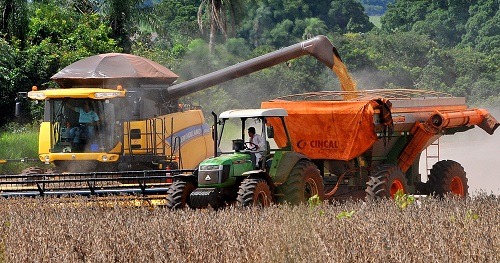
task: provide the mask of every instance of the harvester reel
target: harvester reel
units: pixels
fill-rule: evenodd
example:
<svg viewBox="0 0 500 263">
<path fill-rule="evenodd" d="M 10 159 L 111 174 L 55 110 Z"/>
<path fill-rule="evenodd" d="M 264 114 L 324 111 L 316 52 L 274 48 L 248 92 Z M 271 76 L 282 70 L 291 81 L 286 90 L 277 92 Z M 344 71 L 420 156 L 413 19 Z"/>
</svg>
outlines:
<svg viewBox="0 0 500 263">
<path fill-rule="evenodd" d="M 310 197 L 317 195 L 322 201 L 324 197 L 324 187 L 322 178 L 318 169 L 310 160 L 300 160 L 295 165 L 291 171 L 287 179 L 279 188 L 280 191 L 283 195 L 283 200 L 279 200 L 282 202 L 286 202 L 293 205 L 296 205 L 307 202 Z"/>
<path fill-rule="evenodd" d="M 45 169 L 44 169 L 40 167 L 28 167 L 21 172 L 22 175 L 26 175 L 27 177 L 26 179 L 29 181 L 34 180 L 38 180 L 43 179 L 43 176 L 39 176 L 35 177 L 32 175 L 37 175 L 44 174 L 46 173 Z"/>
<path fill-rule="evenodd" d="M 367 183 L 366 194 L 366 198 L 369 200 L 375 200 L 381 198 L 393 198 L 397 191 L 400 190 L 404 193 L 408 193 L 408 187 L 407 180 L 404 173 L 402 171 L 398 166 L 391 164 L 383 164 L 378 166 L 373 170 L 369 180 Z"/>
<path fill-rule="evenodd" d="M 433 165 L 429 175 L 428 182 L 432 192 L 441 197 L 448 193 L 451 193 L 459 196 L 464 197 L 468 194 L 468 187 L 466 173 L 463 168 L 458 162 L 451 160 L 442 160 Z"/>
<path fill-rule="evenodd" d="M 166 205 L 168 209 L 172 209 L 173 210 L 178 209 L 182 209 L 186 207 L 186 203 L 189 207 L 190 203 L 190 193 L 196 189 L 195 185 L 191 182 L 187 181 L 178 180 L 174 182 L 169 188 L 167 192 L 167 201 Z"/>
<path fill-rule="evenodd" d="M 267 207 L 271 205 L 272 199 L 272 195 L 268 183 L 264 179 L 260 178 L 247 178 L 242 181 L 239 187 L 237 199 L 239 206 L 244 207 L 256 206 L 259 207 Z"/>
</svg>

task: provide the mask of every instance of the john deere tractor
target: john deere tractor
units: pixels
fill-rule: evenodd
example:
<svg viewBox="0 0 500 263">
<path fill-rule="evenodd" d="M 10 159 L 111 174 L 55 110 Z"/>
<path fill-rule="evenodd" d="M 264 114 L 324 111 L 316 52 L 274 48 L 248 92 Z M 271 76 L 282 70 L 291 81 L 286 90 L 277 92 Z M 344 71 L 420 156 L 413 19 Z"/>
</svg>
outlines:
<svg viewBox="0 0 500 263">
<path fill-rule="evenodd" d="M 311 196 L 317 195 L 322 199 L 323 189 L 323 183 L 318 168 L 304 155 L 293 151 L 285 123 L 286 110 L 277 108 L 273 109 L 258 109 L 232 110 L 221 113 L 218 121 L 215 114 L 216 125 L 214 125 L 215 157 L 207 159 L 200 164 L 196 172 L 192 175 L 177 175 L 168 191 L 167 206 L 172 209 L 183 208 L 188 206 L 192 208 L 202 208 L 210 206 L 217 209 L 229 204 L 235 204 L 241 206 L 269 206 L 272 202 L 296 204 L 307 201 Z M 275 119 L 286 133 L 289 142 L 282 148 L 272 147 L 276 144 L 270 141 L 274 136 L 274 127 L 269 125 L 268 119 Z M 267 142 L 259 149 L 250 141 L 246 133 L 249 126 L 255 126 L 257 131 Z M 230 132 L 236 119 L 240 123 L 241 133 Z M 221 126 L 221 131 L 219 136 L 217 126 Z M 230 150 L 224 149 L 231 145 Z"/>
</svg>

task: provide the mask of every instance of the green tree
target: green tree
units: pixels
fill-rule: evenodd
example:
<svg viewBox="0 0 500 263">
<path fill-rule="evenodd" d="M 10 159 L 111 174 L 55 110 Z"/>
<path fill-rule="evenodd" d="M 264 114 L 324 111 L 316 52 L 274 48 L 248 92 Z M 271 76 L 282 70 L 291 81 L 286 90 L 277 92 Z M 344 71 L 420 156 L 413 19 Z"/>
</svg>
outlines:
<svg viewBox="0 0 500 263">
<path fill-rule="evenodd" d="M 344 33 L 348 32 L 352 32 L 356 33 L 360 32 L 362 33 L 370 31 L 374 26 L 369 20 L 369 17 L 364 13 L 364 9 L 362 5 L 357 1 L 353 0 L 332 0 L 330 8 L 328 12 L 329 21 L 332 21 L 328 24 L 337 32 Z"/>
<path fill-rule="evenodd" d="M 492 52 L 492 54 L 500 54 L 500 14 L 499 5 L 497 0 L 480 0 L 469 8 L 470 17 L 465 25 L 465 33 L 462 39 L 462 46 L 467 46 L 475 48 L 481 51 Z"/>
<path fill-rule="evenodd" d="M 207 20 L 210 27 L 209 34 L 209 51 L 212 52 L 215 44 L 216 33 L 219 29 L 225 38 L 227 38 L 227 24 L 229 20 L 232 30 L 233 28 L 232 32 L 235 32 L 235 27 L 238 22 L 238 17 L 243 15 L 241 8 L 243 3 L 238 0 L 230 0 L 225 1 L 219 0 L 202 0 L 198 10 L 198 23 L 201 31 L 203 32 L 205 19 Z M 227 18 L 227 12 L 230 16 L 230 19 Z"/>
<path fill-rule="evenodd" d="M 318 18 L 306 18 L 305 21 L 305 26 L 306 26 L 303 32 L 302 38 L 305 39 L 311 38 L 318 35 L 322 34 L 326 34 L 328 31 L 327 27 L 325 22 Z"/>
<path fill-rule="evenodd" d="M 428 1 L 422 0 L 417 1 L 409 0 L 396 0 L 393 4 L 389 4 L 387 12 L 382 16 L 381 21 L 382 29 L 388 32 L 405 31 L 410 31 L 412 28 L 415 22 L 424 20 L 428 12 L 428 9 L 432 1 L 437 1 L 435 0 Z"/>
<path fill-rule="evenodd" d="M 26 32 L 28 29 L 28 5 L 26 0 L 0 0 L 0 10 L 2 11 L 1 22 L 1 27 L 0 31 L 3 36 L 8 42 L 14 41 L 20 41 L 21 48 L 24 47 L 25 42 Z"/>
</svg>

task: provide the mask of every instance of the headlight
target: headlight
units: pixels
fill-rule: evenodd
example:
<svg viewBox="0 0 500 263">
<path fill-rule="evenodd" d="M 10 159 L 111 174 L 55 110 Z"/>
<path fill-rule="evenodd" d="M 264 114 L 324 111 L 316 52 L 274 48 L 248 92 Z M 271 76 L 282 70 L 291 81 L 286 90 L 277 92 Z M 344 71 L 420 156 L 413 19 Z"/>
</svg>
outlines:
<svg viewBox="0 0 500 263">
<path fill-rule="evenodd" d="M 200 165 L 199 167 L 199 171 L 207 171 L 222 170 L 222 166 L 220 165 Z"/>
</svg>

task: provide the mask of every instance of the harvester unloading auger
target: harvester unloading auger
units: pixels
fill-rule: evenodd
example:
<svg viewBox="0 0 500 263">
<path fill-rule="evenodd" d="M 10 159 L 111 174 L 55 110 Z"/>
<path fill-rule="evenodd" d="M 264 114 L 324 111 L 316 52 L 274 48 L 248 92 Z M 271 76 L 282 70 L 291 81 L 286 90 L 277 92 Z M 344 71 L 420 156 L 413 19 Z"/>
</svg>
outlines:
<svg viewBox="0 0 500 263">
<path fill-rule="evenodd" d="M 9 196 L 64 195 L 68 194 L 89 195 L 102 195 L 127 193 L 148 195 L 164 193 L 170 183 L 169 179 L 172 174 L 192 172 L 200 162 L 213 154 L 213 139 L 200 109 L 179 108 L 177 99 L 200 90 L 306 55 L 311 55 L 339 74 L 343 89 L 353 90 L 354 86 L 335 48 L 326 37 L 320 36 L 182 83 L 170 86 L 178 76 L 155 62 L 132 55 L 112 53 L 94 56 L 75 62 L 52 77 L 62 89 L 34 90 L 20 95 L 15 113 L 21 113 L 24 97 L 45 102 L 44 120 L 40 126 L 39 145 L 39 158 L 43 163 L 52 165 L 50 169 L 34 167 L 19 175 L 0 175 L 0 195 Z M 99 117 L 94 136 L 75 139 L 77 132 L 72 132 L 77 127 L 82 135 L 87 125 L 79 122 L 78 116 L 72 109 L 83 108 L 87 104 Z"/>
</svg>

